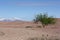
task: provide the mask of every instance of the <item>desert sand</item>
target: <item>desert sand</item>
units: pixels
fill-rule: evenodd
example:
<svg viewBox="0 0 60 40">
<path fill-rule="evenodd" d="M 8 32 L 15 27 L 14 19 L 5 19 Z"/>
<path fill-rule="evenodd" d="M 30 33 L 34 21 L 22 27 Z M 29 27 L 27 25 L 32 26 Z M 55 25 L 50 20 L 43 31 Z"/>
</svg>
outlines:
<svg viewBox="0 0 60 40">
<path fill-rule="evenodd" d="M 33 38 L 34 37 L 35 38 L 36 37 L 40 38 L 42 36 L 48 37 L 47 36 L 52 38 L 53 37 L 58 37 L 59 39 L 60 40 L 60 26 L 59 28 L 60 24 L 60 19 L 56 21 L 58 22 L 54 25 L 50 25 L 45 28 L 38 28 L 36 27 L 40 25 L 41 24 L 36 24 L 32 22 L 0 22 L 0 40 L 29 40 L 29 38 Z M 26 28 L 26 26 L 32 26 L 32 28 Z"/>
<path fill-rule="evenodd" d="M 0 28 L 0 40 L 27 40 L 29 38 L 37 37 L 41 37 L 43 35 L 47 36 L 48 34 L 49 37 L 54 36 L 60 37 L 60 31 L 59 33 L 60 29 L 59 31 L 55 29 L 42 29 L 36 28 L 38 29 L 34 28 Z"/>
</svg>

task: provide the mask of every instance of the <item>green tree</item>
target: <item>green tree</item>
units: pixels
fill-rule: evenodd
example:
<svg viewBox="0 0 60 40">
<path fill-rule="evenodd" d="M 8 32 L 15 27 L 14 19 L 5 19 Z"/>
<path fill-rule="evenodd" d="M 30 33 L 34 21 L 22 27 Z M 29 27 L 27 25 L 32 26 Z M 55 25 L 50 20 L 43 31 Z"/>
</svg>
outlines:
<svg viewBox="0 0 60 40">
<path fill-rule="evenodd" d="M 54 17 L 52 16 L 48 16 L 48 14 L 44 14 L 40 13 L 41 14 L 37 14 L 35 17 L 34 22 L 36 23 L 41 22 L 42 26 L 44 27 L 48 25 L 49 24 L 55 24 L 55 22 L 56 22 Z"/>
</svg>

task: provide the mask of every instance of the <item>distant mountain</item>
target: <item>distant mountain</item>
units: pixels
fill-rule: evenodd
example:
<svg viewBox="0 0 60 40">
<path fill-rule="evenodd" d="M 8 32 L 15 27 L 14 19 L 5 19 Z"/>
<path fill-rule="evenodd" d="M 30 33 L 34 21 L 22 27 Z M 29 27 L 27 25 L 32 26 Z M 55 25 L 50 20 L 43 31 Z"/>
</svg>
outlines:
<svg viewBox="0 0 60 40">
<path fill-rule="evenodd" d="M 0 21 L 3 22 L 10 22 L 17 21 L 21 21 L 21 19 L 19 18 L 13 17 L 15 18 L 0 18 Z"/>
</svg>

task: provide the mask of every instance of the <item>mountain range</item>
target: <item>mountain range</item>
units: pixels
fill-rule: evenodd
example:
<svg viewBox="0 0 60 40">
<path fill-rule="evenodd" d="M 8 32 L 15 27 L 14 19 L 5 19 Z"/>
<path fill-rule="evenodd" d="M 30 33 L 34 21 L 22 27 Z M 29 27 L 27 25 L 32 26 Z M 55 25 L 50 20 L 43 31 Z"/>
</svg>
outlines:
<svg viewBox="0 0 60 40">
<path fill-rule="evenodd" d="M 0 22 L 8 22 L 17 21 L 21 21 L 21 19 L 16 17 L 12 18 L 0 18 Z"/>
</svg>

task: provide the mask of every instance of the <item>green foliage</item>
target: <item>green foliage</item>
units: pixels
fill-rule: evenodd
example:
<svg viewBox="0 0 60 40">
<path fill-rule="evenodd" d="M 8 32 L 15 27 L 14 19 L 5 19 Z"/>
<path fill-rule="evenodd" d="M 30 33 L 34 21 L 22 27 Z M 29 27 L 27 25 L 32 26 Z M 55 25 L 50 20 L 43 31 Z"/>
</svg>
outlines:
<svg viewBox="0 0 60 40">
<path fill-rule="evenodd" d="M 54 19 L 51 15 L 49 18 L 48 14 L 43 14 L 39 13 L 41 14 L 36 15 L 34 21 L 35 23 L 40 22 L 42 23 L 43 27 L 44 27 L 49 24 L 54 24 L 55 22 L 55 17 Z"/>
</svg>

